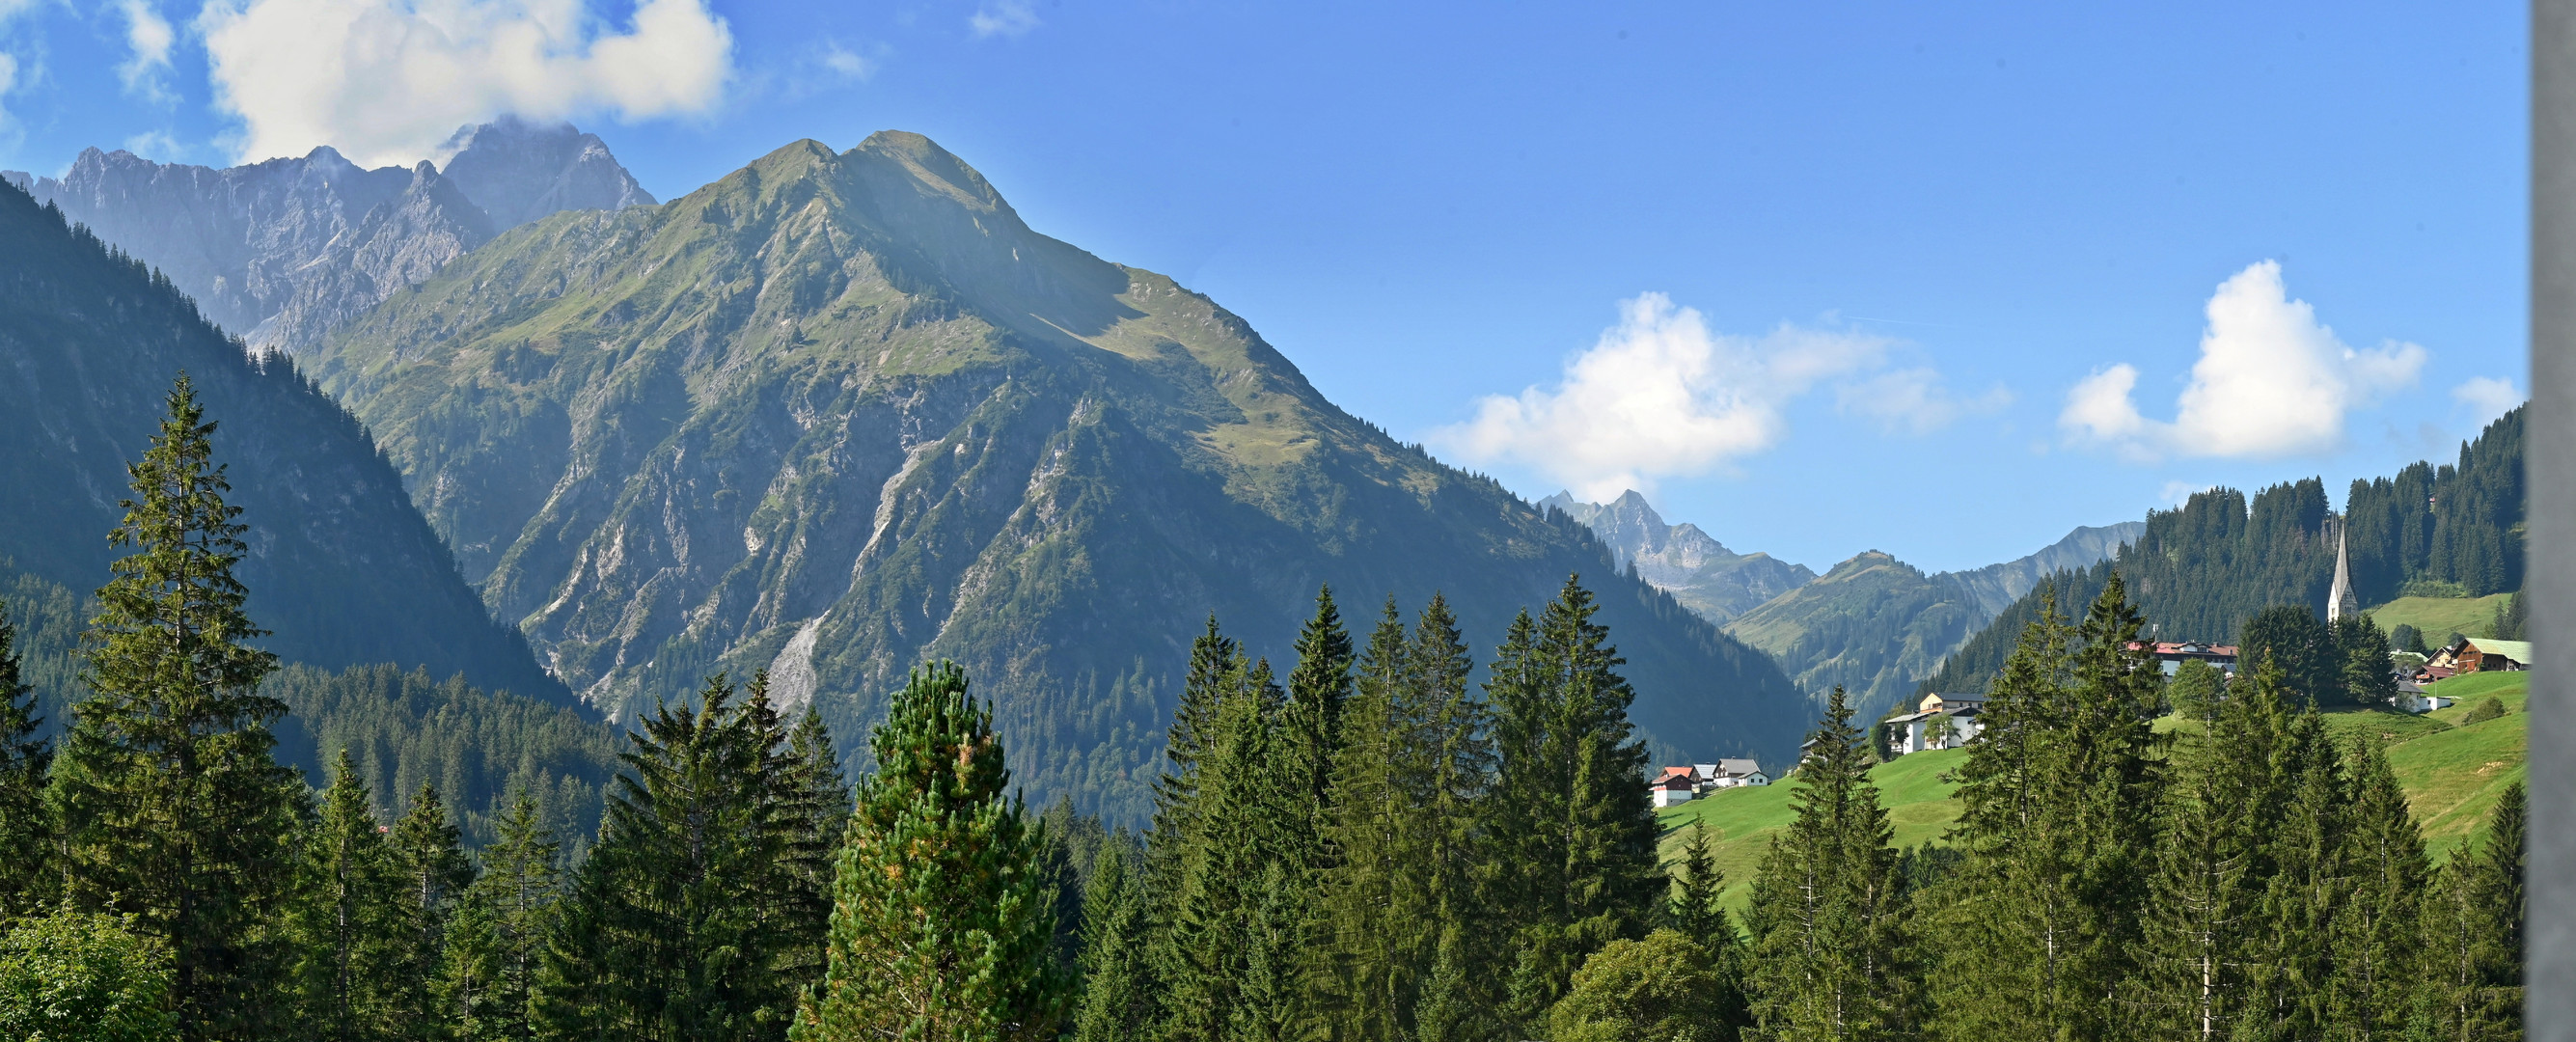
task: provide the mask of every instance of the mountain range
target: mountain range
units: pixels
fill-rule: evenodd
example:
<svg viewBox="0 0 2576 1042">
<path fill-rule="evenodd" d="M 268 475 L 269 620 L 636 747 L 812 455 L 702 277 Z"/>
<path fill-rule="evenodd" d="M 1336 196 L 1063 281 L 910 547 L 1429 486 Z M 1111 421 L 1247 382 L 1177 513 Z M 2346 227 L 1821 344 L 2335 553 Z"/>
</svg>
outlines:
<svg viewBox="0 0 2576 1042">
<path fill-rule="evenodd" d="M 1441 591 L 1480 650 L 1577 573 L 1593 592 L 1639 694 L 1631 715 L 1660 758 L 1791 757 L 1809 710 L 1777 665 L 1626 571 L 1591 533 L 1339 410 L 1240 318 L 1161 275 L 1104 261 L 1030 229 L 978 172 L 918 134 L 882 133 L 845 152 L 799 141 L 670 204 L 647 202 L 599 148 L 548 153 L 471 133 L 444 167 L 359 172 L 327 153 L 230 171 L 162 167 L 93 153 L 66 179 L 28 182 L 60 211 L 28 216 L 91 226 L 129 256 L 77 277 L 112 295 L 146 284 L 178 332 L 72 345 L 45 407 L 98 438 L 77 466 L 11 486 L 95 502 L 148 427 L 136 411 L 179 365 L 270 381 L 280 400 L 209 394 L 240 482 L 379 512 L 376 526 L 408 556 L 362 542 L 311 553 L 353 575 L 257 579 L 255 610 L 331 602 L 372 638 L 289 657 L 450 666 L 408 639 L 459 614 L 498 639 L 472 677 L 518 688 L 524 673 L 561 681 L 613 720 L 694 692 L 708 672 L 768 669 L 784 702 L 816 705 L 852 752 L 907 669 L 938 658 L 963 662 L 994 704 L 1024 781 L 1040 799 L 1062 792 L 1116 820 L 1141 821 L 1190 638 L 1214 618 L 1257 652 L 1281 658 L 1326 584 L 1361 631 L 1391 597 L 1408 613 Z M 293 355 L 240 351 L 184 307 L 191 287 L 218 300 L 207 313 Z M 274 470 L 273 458 L 298 441 L 350 457 L 349 472 Z M 94 543 L 60 559 L 64 589 L 96 587 L 106 551 Z M 256 532 L 301 518 L 261 500 L 245 516 Z M 329 435 L 269 419 L 300 408 L 340 426 Z M 0 553 L 51 556 L 15 533 L 0 529 Z M 388 556 L 401 559 L 409 589 L 381 586 Z M 121 388 L 110 411 L 80 381 Z M 106 526 L 91 518 L 62 530 L 93 541 Z M 116 378 L 77 367 L 115 356 Z"/>
<path fill-rule="evenodd" d="M 262 350 L 300 351 L 395 291 L 424 280 L 449 262 L 511 228 L 566 209 L 611 209 L 654 202 L 597 137 L 568 126 L 504 121 L 463 128 L 446 144 L 444 168 L 425 160 L 412 167 L 359 168 L 325 145 L 300 158 L 282 158 L 225 169 L 153 162 L 124 151 L 84 150 L 60 179 L 0 171 L 10 182 L 169 278 L 211 320 Z"/>
<path fill-rule="evenodd" d="M 1913 692 L 1941 663 L 2048 576 L 2107 560 L 2147 530 L 2144 521 L 2077 528 L 2056 543 L 2021 558 L 1967 571 L 1926 573 L 1875 549 L 1838 563 L 1824 575 L 1759 553 L 1736 555 L 1691 523 L 1669 524 L 1633 489 L 1608 504 L 1582 503 L 1561 492 L 1540 502 L 1588 525 L 1636 573 L 1747 643 L 1774 656 L 1811 698 L 1841 684 L 1863 718 L 1873 718 Z"/>
</svg>

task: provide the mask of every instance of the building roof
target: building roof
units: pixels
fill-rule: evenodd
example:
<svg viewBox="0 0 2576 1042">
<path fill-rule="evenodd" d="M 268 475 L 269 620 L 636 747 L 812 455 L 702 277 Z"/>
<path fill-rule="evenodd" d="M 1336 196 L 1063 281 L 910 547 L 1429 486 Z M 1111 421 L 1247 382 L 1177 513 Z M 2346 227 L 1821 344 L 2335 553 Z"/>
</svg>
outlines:
<svg viewBox="0 0 2576 1042">
<path fill-rule="evenodd" d="M 1687 778 L 1693 776 L 1694 772 L 1693 768 L 1688 766 L 1665 766 L 1661 770 L 1658 780 L 1680 777 Z"/>
<path fill-rule="evenodd" d="M 2478 649 L 2481 654 L 2500 655 L 2516 662 L 2527 663 L 2532 661 L 2531 643 L 2523 641 L 2510 641 L 2487 638 L 2470 638 L 2468 643 Z"/>
<path fill-rule="evenodd" d="M 1756 760 L 1748 759 L 1721 758 L 1718 765 L 1720 775 L 1744 775 L 1761 772 Z"/>
<path fill-rule="evenodd" d="M 1693 779 L 1688 773 L 1677 775 L 1667 774 L 1650 783 L 1649 788 L 1656 789 L 1688 789 L 1693 787 Z"/>
<path fill-rule="evenodd" d="M 2240 648 L 2233 645 L 2220 645 L 2189 641 L 2177 642 L 2154 642 L 2151 649 L 2146 642 L 2131 641 L 2127 646 L 2129 650 L 2151 650 L 2152 654 L 2159 656 L 2237 658 Z"/>
</svg>

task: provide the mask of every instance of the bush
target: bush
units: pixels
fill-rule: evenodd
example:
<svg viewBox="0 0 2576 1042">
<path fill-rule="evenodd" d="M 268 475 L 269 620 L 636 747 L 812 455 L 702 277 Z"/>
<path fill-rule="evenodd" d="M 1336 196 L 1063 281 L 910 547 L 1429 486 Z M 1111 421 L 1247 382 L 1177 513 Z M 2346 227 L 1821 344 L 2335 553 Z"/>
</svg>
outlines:
<svg viewBox="0 0 2576 1042">
<path fill-rule="evenodd" d="M 1659 1042 L 1721 1042 L 1732 1037 L 1723 1027 L 1728 1015 L 1717 1002 L 1725 990 L 1720 972 L 1701 945 L 1673 929 L 1658 929 L 1641 941 L 1615 940 L 1589 958 L 1573 976 L 1568 994 L 1551 1010 L 1549 1038 L 1554 1042 L 1626 1042 L 1649 1039 Z"/>
<path fill-rule="evenodd" d="M 2507 710 L 2499 698 L 2491 697 L 2471 710 L 2465 719 L 2465 723 L 2476 723 L 2499 718 L 2507 714 Z"/>
<path fill-rule="evenodd" d="M 0 1039 L 42 1039 L 48 1042 L 169 1042 L 178 1038 L 176 1015 L 165 1007 L 172 977 L 169 956 L 159 944 L 130 932 L 127 919 L 65 911 L 21 921 L 0 938 Z"/>
</svg>

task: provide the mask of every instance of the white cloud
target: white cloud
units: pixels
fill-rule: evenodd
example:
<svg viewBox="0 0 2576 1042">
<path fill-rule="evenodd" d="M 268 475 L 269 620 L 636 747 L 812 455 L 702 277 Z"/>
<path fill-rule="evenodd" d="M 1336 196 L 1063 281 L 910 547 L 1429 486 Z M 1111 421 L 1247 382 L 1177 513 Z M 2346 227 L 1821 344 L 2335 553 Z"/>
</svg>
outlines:
<svg viewBox="0 0 2576 1042">
<path fill-rule="evenodd" d="M 210 0 L 197 23 L 205 38 L 218 105 L 244 121 L 236 156 L 245 161 L 301 154 L 328 143 L 362 165 L 400 164 L 430 156 L 459 126 L 510 114 L 543 121 L 602 112 L 626 120 L 708 113 L 721 102 L 734 74 L 731 29 L 700 0 L 638 0 L 629 24 L 613 27 L 578 0 Z"/>
<path fill-rule="evenodd" d="M 1759 338 L 1713 334 L 1697 310 L 1676 307 L 1665 294 L 1647 293 L 1620 304 L 1620 322 L 1566 363 L 1562 380 L 1553 391 L 1533 386 L 1516 395 L 1481 398 L 1472 420 L 1433 432 L 1432 441 L 1477 462 L 1515 462 L 1533 467 L 1587 499 L 1606 500 L 1629 488 L 1652 492 L 1658 478 L 1702 474 L 1775 444 L 1785 433 L 1784 406 L 1819 382 L 1879 369 L 1891 340 L 1864 334 L 1781 327 Z"/>
<path fill-rule="evenodd" d="M 877 63 L 866 56 L 849 49 L 836 42 L 826 42 L 820 63 L 827 70 L 849 80 L 867 80 L 877 71 Z"/>
<path fill-rule="evenodd" d="M 2161 492 L 2161 501 L 2177 506 L 2185 505 L 2191 496 L 2215 487 L 2207 483 L 2182 480 L 2173 480 L 2165 483 Z"/>
<path fill-rule="evenodd" d="M 981 7 L 969 18 L 969 25 L 974 35 L 979 38 L 1002 36 L 1016 37 L 1023 35 L 1039 26 L 1040 22 L 1032 7 L 1024 0 L 1002 0 Z"/>
<path fill-rule="evenodd" d="M 123 0 L 119 7 L 127 22 L 128 59 L 118 65 L 117 70 L 127 92 L 154 102 L 174 102 L 175 96 L 163 85 L 160 74 L 169 68 L 171 51 L 176 37 L 173 27 L 148 0 Z"/>
<path fill-rule="evenodd" d="M 1924 366 L 1883 372 L 1836 388 L 1837 411 L 1875 418 L 1883 431 L 1924 435 L 1945 427 L 1963 416 L 1996 412 L 2011 402 L 2012 394 L 2000 384 L 1974 397 L 1961 397 L 1952 392 L 1940 372 Z"/>
<path fill-rule="evenodd" d="M 2169 423 L 2143 417 L 2133 398 L 2139 370 L 2123 362 L 2098 371 L 2070 388 L 2059 425 L 2071 440 L 2113 445 L 2134 456 L 2270 457 L 2331 450 L 2343 444 L 2346 415 L 2416 381 L 2427 355 L 2418 344 L 2390 342 L 2364 352 L 2348 347 L 2316 319 L 2310 304 L 2288 298 L 2277 262 L 2263 260 L 2221 283 L 2205 307 L 2207 322 L 2190 382 L 2178 397 L 2176 418 Z"/>
<path fill-rule="evenodd" d="M 144 158 L 164 162 L 176 162 L 186 151 L 173 134 L 166 130 L 153 130 L 139 133 L 126 138 L 121 146 L 124 150 Z"/>
<path fill-rule="evenodd" d="M 2526 397 L 2509 380 L 2485 377 L 2474 377 L 2453 388 L 2450 396 L 2470 409 L 2478 425 L 2482 426 L 2491 422 L 2522 403 Z"/>
</svg>

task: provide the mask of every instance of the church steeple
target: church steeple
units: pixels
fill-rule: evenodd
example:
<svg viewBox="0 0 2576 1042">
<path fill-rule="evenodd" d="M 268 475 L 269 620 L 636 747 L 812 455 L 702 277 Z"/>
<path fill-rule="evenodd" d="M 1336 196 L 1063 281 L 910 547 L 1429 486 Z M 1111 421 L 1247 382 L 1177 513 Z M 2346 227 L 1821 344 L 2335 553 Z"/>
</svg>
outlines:
<svg viewBox="0 0 2576 1042">
<path fill-rule="evenodd" d="M 2329 517 L 2329 523 L 2334 533 L 2336 554 L 2334 572 L 2325 619 L 2331 623 L 2347 615 L 2356 616 L 2360 614 L 2360 605 L 2351 584 L 2346 543 L 2346 524 L 2342 517 Z"/>
</svg>

